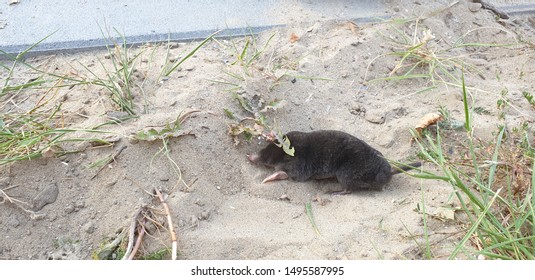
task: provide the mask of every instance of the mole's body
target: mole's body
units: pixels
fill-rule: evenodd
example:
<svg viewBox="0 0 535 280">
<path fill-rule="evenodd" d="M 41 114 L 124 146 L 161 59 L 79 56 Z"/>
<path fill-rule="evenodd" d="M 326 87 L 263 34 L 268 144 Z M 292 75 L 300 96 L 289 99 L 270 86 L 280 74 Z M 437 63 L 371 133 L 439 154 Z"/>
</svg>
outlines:
<svg viewBox="0 0 535 280">
<path fill-rule="evenodd" d="M 358 189 L 380 189 L 391 180 L 393 174 L 398 173 L 402 170 L 408 170 L 421 165 L 419 162 L 410 164 L 405 167 L 393 168 L 378 150 L 373 148 L 363 141 L 345 132 L 330 130 L 321 130 L 308 133 L 293 131 L 286 134 L 290 141 L 291 145 L 295 150 L 294 156 L 287 155 L 282 149 L 272 143 L 257 153 L 249 156 L 249 161 L 275 168 L 276 172 L 262 181 L 267 182 L 289 178 L 298 181 L 304 181 L 312 179 L 336 178 L 345 189 L 339 194 L 346 194 Z"/>
</svg>

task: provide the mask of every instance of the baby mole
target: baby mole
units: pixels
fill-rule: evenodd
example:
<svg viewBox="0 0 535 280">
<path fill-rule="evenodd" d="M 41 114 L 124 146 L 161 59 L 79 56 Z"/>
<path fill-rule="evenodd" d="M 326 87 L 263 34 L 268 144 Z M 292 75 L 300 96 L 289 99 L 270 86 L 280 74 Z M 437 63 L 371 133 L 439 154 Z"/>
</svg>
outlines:
<svg viewBox="0 0 535 280">
<path fill-rule="evenodd" d="M 303 132 L 293 131 L 286 134 L 292 147 L 295 149 L 294 156 L 287 155 L 283 150 L 272 142 L 257 153 L 247 156 L 251 162 L 275 168 L 276 172 L 264 179 L 262 183 L 278 180 L 289 179 L 297 181 L 306 181 L 310 179 L 317 179 L 336 178 L 345 189 L 334 194 L 348 194 L 357 189 L 374 189 L 379 190 L 392 179 L 392 175 L 421 166 L 420 162 L 412 163 L 397 167 L 391 166 L 381 153 L 363 141 L 345 132 L 332 130 L 319 130 L 311 132 Z"/>
</svg>

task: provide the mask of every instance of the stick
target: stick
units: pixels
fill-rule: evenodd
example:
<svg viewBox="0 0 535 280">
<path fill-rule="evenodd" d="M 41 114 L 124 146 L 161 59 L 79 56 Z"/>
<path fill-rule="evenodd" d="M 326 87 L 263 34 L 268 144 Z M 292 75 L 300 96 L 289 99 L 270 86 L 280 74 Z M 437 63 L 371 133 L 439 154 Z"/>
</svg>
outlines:
<svg viewBox="0 0 535 280">
<path fill-rule="evenodd" d="M 142 207 L 138 208 L 133 216 L 129 231 L 129 236 L 127 248 L 123 257 L 122 260 L 126 260 L 130 255 L 132 251 L 134 243 L 135 233 L 136 226 L 137 222 L 137 218 L 141 212 L 142 211 Z"/>
<path fill-rule="evenodd" d="M 168 205 L 165 201 L 160 191 L 156 188 L 154 188 L 155 191 L 160 201 L 164 208 L 167 215 L 167 218 L 169 230 L 171 235 L 172 245 L 172 260 L 176 260 L 177 258 L 177 240 L 171 217 L 170 212 Z"/>
<path fill-rule="evenodd" d="M 96 173 L 96 174 L 92 176 L 90 180 L 94 179 L 107 165 L 113 161 L 117 160 L 116 159 L 123 150 L 127 148 L 127 147 L 128 146 L 124 145 L 120 147 L 119 147 L 117 151 L 113 154 L 111 156 L 106 162 L 106 163 L 102 165 Z"/>
<path fill-rule="evenodd" d="M 2 200 L 0 200 L 0 205 L 5 203 L 6 201 L 14 205 L 25 212 L 30 214 L 30 218 L 33 220 L 37 220 L 42 218 L 46 215 L 45 214 L 41 214 L 32 210 L 28 209 L 24 206 L 22 205 L 30 206 L 29 204 L 25 202 L 11 197 L 7 195 L 3 189 L 0 189 L 0 198 L 2 198 Z M 9 189 L 14 187 L 9 187 L 11 188 L 6 188 L 5 190 Z"/>
<path fill-rule="evenodd" d="M 134 246 L 130 255 L 128 258 L 128 260 L 133 260 L 133 259 L 139 248 L 142 242 L 143 237 L 145 233 L 145 228 L 143 224 L 144 223 L 140 223 L 140 227 L 138 230 L 138 238 L 137 238 L 135 246 Z"/>
</svg>

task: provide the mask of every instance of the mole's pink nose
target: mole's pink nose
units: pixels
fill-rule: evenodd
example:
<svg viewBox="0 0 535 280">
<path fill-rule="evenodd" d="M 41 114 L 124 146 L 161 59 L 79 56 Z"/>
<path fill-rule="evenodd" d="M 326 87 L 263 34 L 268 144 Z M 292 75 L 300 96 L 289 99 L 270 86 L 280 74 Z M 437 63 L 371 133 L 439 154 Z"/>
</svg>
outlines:
<svg viewBox="0 0 535 280">
<path fill-rule="evenodd" d="M 255 154 L 250 154 L 252 155 L 247 155 L 248 158 L 251 162 L 256 163 L 258 160 L 259 156 Z"/>
</svg>

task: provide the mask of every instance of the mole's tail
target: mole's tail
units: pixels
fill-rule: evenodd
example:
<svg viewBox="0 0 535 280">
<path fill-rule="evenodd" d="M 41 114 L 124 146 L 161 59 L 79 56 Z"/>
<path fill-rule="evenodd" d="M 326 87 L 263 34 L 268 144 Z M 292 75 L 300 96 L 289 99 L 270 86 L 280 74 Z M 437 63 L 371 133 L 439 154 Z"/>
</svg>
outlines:
<svg viewBox="0 0 535 280">
<path fill-rule="evenodd" d="M 420 162 L 412 162 L 414 163 L 404 164 L 392 164 L 391 173 L 392 175 L 396 174 L 406 171 L 408 171 L 419 167 L 423 164 Z"/>
</svg>

